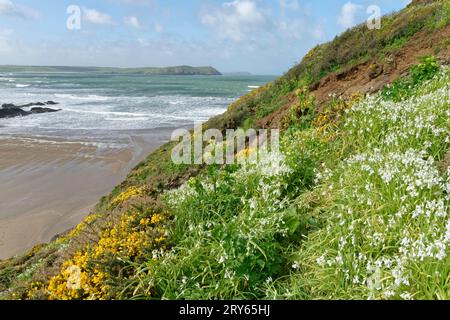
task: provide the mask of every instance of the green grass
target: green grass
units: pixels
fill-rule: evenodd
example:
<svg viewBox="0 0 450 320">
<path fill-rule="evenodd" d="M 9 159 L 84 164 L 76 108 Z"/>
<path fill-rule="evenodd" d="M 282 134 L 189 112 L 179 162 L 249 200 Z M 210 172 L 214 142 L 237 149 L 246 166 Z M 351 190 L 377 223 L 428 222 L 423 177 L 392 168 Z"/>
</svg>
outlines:
<svg viewBox="0 0 450 320">
<path fill-rule="evenodd" d="M 418 85 L 419 85 L 424 81 L 429 80 L 435 76 L 438 73 L 439 69 L 438 61 L 434 57 L 428 56 L 421 59 L 421 63 L 413 67 L 408 77 L 398 79 L 391 84 L 382 90 L 381 95 L 384 99 L 393 101 L 398 102 L 407 99 L 416 94 L 416 90 Z"/>
<path fill-rule="evenodd" d="M 450 71 L 449 67 L 428 74 L 428 63 L 433 60 L 429 58 L 411 70 L 415 88 L 408 96 L 396 102 L 381 95 L 366 98 L 345 114 L 333 128 L 320 135 L 314 127 L 294 126 L 283 135 L 282 153 L 275 156 L 282 166 L 273 167 L 273 156 L 262 157 L 259 163 L 241 166 L 211 167 L 202 175 L 189 181 L 178 190 L 167 193 L 164 199 L 175 218 L 171 227 L 172 250 L 159 261 L 149 260 L 138 268 L 137 276 L 129 280 L 129 285 L 136 288 L 133 298 L 168 299 L 295 299 L 447 299 L 450 286 L 449 278 L 450 272 L 448 250 L 450 172 L 438 171 L 438 165 L 450 146 L 450 92 L 449 87 Z"/>
<path fill-rule="evenodd" d="M 257 121 L 284 106 L 289 100 L 289 95 L 299 88 L 313 84 L 333 72 L 341 72 L 356 64 L 364 62 L 372 58 L 376 59 L 382 54 L 395 53 L 408 43 L 412 37 L 421 31 L 432 33 L 450 24 L 449 6 L 448 1 L 436 1 L 432 4 L 424 6 L 413 6 L 399 12 L 383 17 L 382 30 L 370 30 L 363 24 L 349 30 L 328 43 L 317 46 L 308 53 L 299 64 L 290 69 L 287 73 L 272 84 L 253 93 L 237 102 L 219 122 L 227 127 L 243 127 L 248 128 L 254 126 Z"/>
<path fill-rule="evenodd" d="M 169 160 L 173 142 L 165 145 L 143 161 L 111 195 L 102 199 L 95 212 L 102 217 L 95 230 L 99 230 L 129 209 L 111 207 L 111 200 L 131 186 L 147 186 L 149 199 L 158 200 L 162 192 L 172 215 L 170 230 L 170 254 L 155 262 L 150 255 L 145 263 L 128 262 L 130 269 L 123 272 L 134 276 L 118 277 L 110 295 L 117 298 L 291 298 L 310 299 L 333 298 L 382 298 L 393 279 L 392 270 L 386 267 L 376 271 L 385 282 L 382 291 L 367 290 L 367 285 L 349 282 L 347 274 L 360 279 L 373 279 L 373 275 L 345 267 L 354 264 L 353 254 L 364 252 L 374 259 L 398 256 L 401 230 L 406 229 L 413 238 L 422 233 L 431 239 L 430 230 L 446 226 L 441 220 L 403 220 L 399 227 L 388 234 L 378 217 L 391 217 L 399 205 L 396 190 L 403 187 L 402 179 L 417 170 L 412 166 L 398 167 L 399 173 L 388 187 L 364 170 L 360 162 L 347 165 L 346 159 L 358 154 L 375 154 L 388 162 L 390 154 L 406 155 L 409 148 L 426 149 L 422 158 L 433 158 L 432 164 L 422 163 L 416 153 L 410 155 L 431 175 L 439 174 L 438 180 L 448 179 L 448 173 L 435 171 L 435 164 L 440 161 L 448 148 L 449 122 L 448 99 L 444 90 L 448 82 L 448 68 L 439 75 L 433 60 L 425 60 L 411 71 L 411 76 L 397 81 L 378 96 L 361 102 L 355 110 L 345 113 L 345 102 L 330 103 L 331 125 L 315 128 L 312 113 L 299 114 L 308 96 L 298 97 L 299 105 L 294 108 L 283 139 L 281 159 L 286 168 L 280 172 L 267 170 L 271 165 L 206 169 L 199 166 L 176 166 Z M 294 96 L 296 90 L 313 84 L 331 72 L 339 72 L 359 63 L 401 49 L 419 31 L 435 32 L 449 24 L 449 1 L 437 1 L 431 5 L 412 7 L 384 18 L 381 30 L 370 32 L 363 26 L 353 28 L 329 43 L 317 46 L 300 63 L 278 80 L 250 93 L 229 107 L 228 112 L 207 122 L 206 128 L 230 129 L 255 127 L 257 121 L 285 106 Z M 27 297 L 30 282 L 40 281 L 44 283 L 59 270 L 61 263 L 86 244 L 93 234 L 83 234 L 63 244 L 52 243 L 0 264 L 0 296 L 8 287 L 16 298 Z M 405 291 L 417 298 L 447 298 L 449 293 L 448 260 L 436 261 L 429 257 L 424 261 L 409 261 L 405 267 L 411 276 L 410 287 L 396 288 L 394 298 L 398 298 Z M 340 248 L 340 238 L 347 235 L 353 220 L 371 222 L 373 230 L 359 226 L 356 245 Z M 443 198 L 441 187 L 433 186 L 434 190 L 421 192 L 415 199 L 408 199 L 409 206 Z M 367 235 L 382 234 L 385 248 L 372 248 Z M 345 261 L 344 265 L 321 266 L 322 258 L 326 260 L 336 259 Z M 359 199 L 350 197 L 355 193 L 371 199 L 372 205 L 359 203 Z M 173 193 L 165 194 L 200 173 L 201 175 Z M 350 207 L 355 213 L 355 219 L 340 218 Z"/>
<path fill-rule="evenodd" d="M 400 49 L 409 42 L 407 37 L 400 37 L 395 39 L 390 44 L 385 47 L 385 51 L 388 52 L 395 52 Z"/>
<path fill-rule="evenodd" d="M 450 146 L 450 128 L 449 117 L 450 107 L 448 82 L 450 78 L 450 72 L 447 68 L 430 82 L 422 83 L 411 98 L 394 104 L 379 97 L 366 100 L 349 113 L 345 123 L 339 127 L 342 137 L 329 145 L 328 159 L 324 159 L 324 166 L 319 175 L 320 181 L 314 189 L 313 195 L 298 200 L 298 207 L 310 209 L 311 205 L 310 198 L 319 200 L 319 205 L 314 204 L 322 228 L 309 236 L 302 246 L 292 250 L 292 261 L 299 266 L 288 278 L 277 281 L 269 291 L 269 297 L 276 298 L 321 299 L 448 299 L 450 274 L 448 250 L 449 206 L 449 172 L 438 171 L 438 164 Z"/>
</svg>

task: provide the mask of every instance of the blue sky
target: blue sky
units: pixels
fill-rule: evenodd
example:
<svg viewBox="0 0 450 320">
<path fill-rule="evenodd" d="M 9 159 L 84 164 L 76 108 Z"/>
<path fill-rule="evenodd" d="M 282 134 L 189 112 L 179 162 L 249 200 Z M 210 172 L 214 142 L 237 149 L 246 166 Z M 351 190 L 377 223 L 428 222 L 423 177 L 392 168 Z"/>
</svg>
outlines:
<svg viewBox="0 0 450 320">
<path fill-rule="evenodd" d="M 379 5 L 383 14 L 398 10 L 406 6 L 409 0 L 238 0 L 82 0 L 0 0 L 0 64 L 106 66 L 131 67 L 185 65 L 211 65 L 223 72 L 248 71 L 257 74 L 281 74 L 297 63 L 308 50 L 315 45 L 329 40 L 349 27 L 365 21 L 369 15 L 365 12 L 370 5 Z M 75 4 L 81 11 L 80 29 L 71 30 L 67 29 L 67 7 Z"/>
</svg>

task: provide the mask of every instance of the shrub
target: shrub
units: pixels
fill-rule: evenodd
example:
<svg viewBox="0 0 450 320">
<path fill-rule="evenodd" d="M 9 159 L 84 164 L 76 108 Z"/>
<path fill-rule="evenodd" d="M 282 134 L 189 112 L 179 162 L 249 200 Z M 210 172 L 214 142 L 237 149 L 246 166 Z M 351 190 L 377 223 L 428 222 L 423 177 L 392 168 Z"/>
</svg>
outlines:
<svg viewBox="0 0 450 320">
<path fill-rule="evenodd" d="M 50 279 L 47 289 L 50 299 L 67 300 L 95 299 L 99 300 L 120 297 L 125 292 L 116 292 L 117 288 L 121 288 L 126 279 L 131 276 L 129 266 L 146 256 L 156 260 L 165 249 L 165 243 L 167 239 L 167 231 L 165 227 L 167 220 L 167 215 L 161 212 L 140 209 L 136 208 L 136 211 L 124 214 L 114 226 L 103 231 L 97 244 L 88 246 L 76 252 L 72 258 L 65 261 L 59 274 Z"/>
<path fill-rule="evenodd" d="M 411 72 L 411 76 L 413 84 L 416 85 L 424 81 L 432 79 L 439 71 L 439 64 L 436 58 L 432 56 L 426 56 L 421 59 L 421 63 L 412 67 Z"/>
<path fill-rule="evenodd" d="M 439 66 L 438 61 L 433 57 L 431 56 L 421 57 L 421 63 L 412 67 L 410 71 L 410 76 L 408 77 L 398 79 L 388 86 L 381 91 L 381 96 L 385 99 L 391 100 L 397 102 L 407 99 L 414 95 L 416 91 L 418 85 L 424 81 L 429 80 L 435 76 L 439 71 Z"/>
<path fill-rule="evenodd" d="M 284 122 L 283 127 L 287 128 L 291 126 L 296 126 L 300 129 L 301 128 L 305 129 L 309 127 L 314 117 L 315 113 L 315 98 L 309 94 L 309 91 L 307 87 L 303 87 L 296 90 L 295 93 L 298 101 L 292 106 L 288 118 L 283 121 Z"/>
</svg>

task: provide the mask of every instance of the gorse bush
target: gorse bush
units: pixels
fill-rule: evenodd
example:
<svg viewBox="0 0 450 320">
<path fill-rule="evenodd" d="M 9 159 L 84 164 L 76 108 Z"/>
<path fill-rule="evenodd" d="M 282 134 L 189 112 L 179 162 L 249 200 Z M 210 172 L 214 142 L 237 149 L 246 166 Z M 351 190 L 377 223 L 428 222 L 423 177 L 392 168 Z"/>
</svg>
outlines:
<svg viewBox="0 0 450 320">
<path fill-rule="evenodd" d="M 134 275 L 133 264 L 142 262 L 144 258 L 158 259 L 164 251 L 168 234 L 166 226 L 168 222 L 168 216 L 162 211 L 136 207 L 133 211 L 123 215 L 114 225 L 105 229 L 101 234 L 99 241 L 94 245 L 90 244 L 82 250 L 77 251 L 72 258 L 65 261 L 59 274 L 51 279 L 46 290 L 50 299 L 67 300 L 100 300 L 116 298 L 129 293 L 123 284 L 127 278 Z M 127 195 L 137 195 L 135 188 L 133 192 L 129 191 Z M 31 290 L 42 289 L 41 285 Z M 120 198 L 125 199 L 125 192 Z"/>
<path fill-rule="evenodd" d="M 321 106 L 321 109 L 318 113 L 314 119 L 313 124 L 318 130 L 319 133 L 325 133 L 330 131 L 330 129 L 336 129 L 339 124 L 347 111 L 353 107 L 353 105 L 361 101 L 365 97 L 359 93 L 355 93 L 350 96 L 346 98 L 344 97 L 340 97 L 332 96 L 328 102 Z M 332 136 L 328 136 L 328 138 L 332 138 Z"/>
</svg>

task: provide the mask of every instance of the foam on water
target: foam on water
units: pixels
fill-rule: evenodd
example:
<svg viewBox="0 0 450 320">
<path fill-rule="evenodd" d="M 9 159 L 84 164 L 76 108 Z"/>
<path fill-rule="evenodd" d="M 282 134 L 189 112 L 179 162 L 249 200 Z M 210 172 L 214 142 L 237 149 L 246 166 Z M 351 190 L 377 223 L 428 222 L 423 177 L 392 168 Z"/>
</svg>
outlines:
<svg viewBox="0 0 450 320">
<path fill-rule="evenodd" d="M 25 117 L 0 119 L 0 135 L 20 135 L 70 137 L 94 137 L 98 140 L 107 137 L 111 141 L 121 135 L 121 131 L 143 130 L 164 127 L 176 127 L 190 125 L 197 121 L 204 121 L 225 111 L 229 104 L 242 95 L 251 87 L 264 84 L 273 79 L 269 77 L 163 77 L 145 76 L 111 76 L 87 74 L 59 74 L 37 73 L 32 74 L 0 75 L 0 103 L 26 104 L 32 102 L 43 102 L 51 100 L 59 102 L 57 107 L 63 110 L 56 113 L 37 114 Z"/>
<path fill-rule="evenodd" d="M 56 98 L 74 100 L 93 101 L 106 101 L 110 99 L 110 97 L 106 97 L 94 95 L 80 96 L 79 96 L 72 94 L 54 94 L 55 99 Z"/>
</svg>

